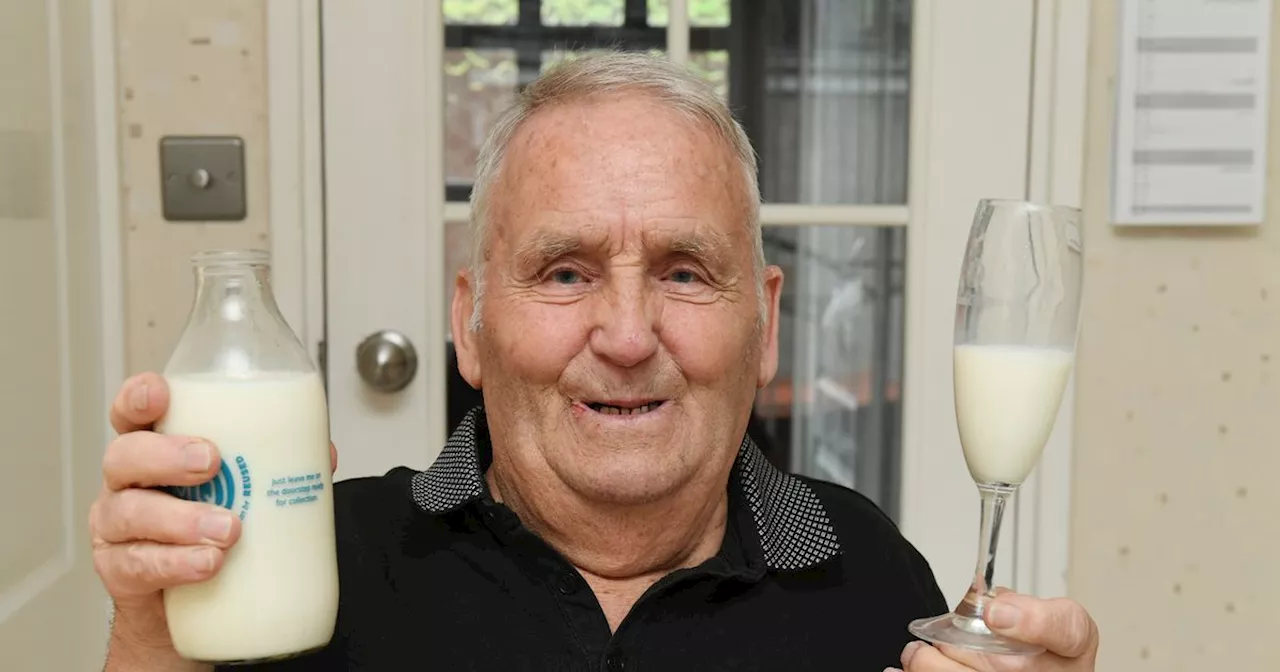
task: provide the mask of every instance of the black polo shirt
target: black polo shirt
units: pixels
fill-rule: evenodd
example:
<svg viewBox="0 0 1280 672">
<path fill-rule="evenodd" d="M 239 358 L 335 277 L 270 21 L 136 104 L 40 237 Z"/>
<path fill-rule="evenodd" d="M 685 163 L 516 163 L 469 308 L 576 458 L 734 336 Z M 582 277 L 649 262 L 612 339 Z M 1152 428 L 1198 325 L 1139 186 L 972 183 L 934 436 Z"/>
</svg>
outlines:
<svg viewBox="0 0 1280 672">
<path fill-rule="evenodd" d="M 288 661 L 225 669 L 274 671 L 411 670 L 670 672 L 689 670 L 881 670 L 897 665 L 902 648 L 913 639 L 905 627 L 914 618 L 942 613 L 948 608 L 926 562 L 873 503 L 853 491 L 828 483 L 784 474 L 772 466 L 749 438 L 743 441 L 728 485 L 729 519 L 720 553 L 696 567 L 672 572 L 649 588 L 613 634 L 591 589 L 572 565 L 524 526 L 509 508 L 492 500 L 483 477 L 491 456 L 483 411 L 476 410 L 459 425 L 434 465 L 422 473 L 399 467 L 382 476 L 341 481 L 334 488 L 340 571 L 340 606 L 335 635 L 326 650 Z"/>
</svg>

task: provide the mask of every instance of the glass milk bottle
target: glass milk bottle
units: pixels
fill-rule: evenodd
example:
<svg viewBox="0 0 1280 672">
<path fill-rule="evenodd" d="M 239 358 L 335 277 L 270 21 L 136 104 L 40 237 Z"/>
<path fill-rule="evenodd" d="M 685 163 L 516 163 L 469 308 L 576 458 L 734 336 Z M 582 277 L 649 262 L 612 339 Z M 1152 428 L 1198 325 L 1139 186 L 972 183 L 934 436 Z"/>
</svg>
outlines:
<svg viewBox="0 0 1280 672">
<path fill-rule="evenodd" d="M 177 652 L 187 659 L 210 662 L 238 662 L 288 657 L 324 646 L 332 637 L 337 613 L 338 585 L 327 408 L 321 377 L 277 307 L 269 282 L 270 257 L 264 251 L 211 251 L 192 257 L 196 279 L 195 299 L 186 326 L 163 374 L 170 388 L 169 409 L 157 426 L 158 432 L 206 438 L 218 448 L 223 462 L 215 478 L 203 485 L 168 489 L 174 495 L 227 508 L 242 520 L 242 536 L 228 552 L 221 570 L 211 580 L 165 590 L 164 601 L 169 629 Z"/>
</svg>

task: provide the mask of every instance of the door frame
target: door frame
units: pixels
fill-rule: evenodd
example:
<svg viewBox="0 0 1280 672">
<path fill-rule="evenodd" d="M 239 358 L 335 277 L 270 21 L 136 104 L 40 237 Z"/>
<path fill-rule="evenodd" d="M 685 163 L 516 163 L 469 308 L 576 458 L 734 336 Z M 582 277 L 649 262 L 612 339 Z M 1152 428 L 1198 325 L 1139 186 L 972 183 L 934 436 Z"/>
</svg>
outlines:
<svg viewBox="0 0 1280 672">
<path fill-rule="evenodd" d="M 322 363 L 325 330 L 324 307 L 324 197 L 319 0 L 265 3 L 267 45 L 268 151 L 270 227 L 273 291 L 282 313 L 316 362 Z"/>
<path fill-rule="evenodd" d="M 97 228 L 99 247 L 100 302 L 103 375 L 102 399 L 110 404 L 127 375 L 127 347 L 125 307 L 124 238 L 121 229 L 121 197 L 120 136 L 116 53 L 118 42 L 116 27 L 116 0 L 104 0 L 90 4 L 90 28 L 91 50 L 94 55 L 93 76 L 93 93 L 97 197 Z M 102 424 L 104 438 L 116 436 L 104 408 Z M 114 602 L 108 597 L 104 602 L 107 627 L 114 613 Z"/>
<path fill-rule="evenodd" d="M 955 280 L 973 206 L 979 196 L 1027 197 L 1081 205 L 1090 3 L 1076 0 L 914 0 L 908 206 L 824 206 L 766 204 L 761 210 L 764 223 L 849 223 L 906 226 L 907 244 L 901 528 L 929 559 L 945 594 L 953 604 L 967 588 L 977 544 L 977 506 L 976 491 L 964 468 L 955 424 L 950 382 L 951 315 Z M 321 52 L 336 47 L 322 44 L 319 0 L 268 4 L 268 23 L 272 229 L 277 294 L 284 312 L 318 361 L 327 361 L 325 341 L 346 325 L 326 321 L 326 264 L 353 241 L 325 228 L 325 217 L 334 215 L 334 194 L 325 190 Z M 1038 595 L 1067 595 L 1074 390 L 1070 385 L 1043 460 L 1019 493 L 1005 526 L 1005 561 L 998 569 L 999 582 Z M 428 415 L 422 426 L 444 426 L 443 330 L 426 328 L 419 336 Z M 415 209 L 425 216 L 417 236 L 441 236 L 445 221 L 466 220 L 467 205 L 446 202 L 430 187 Z M 1021 168 L 993 176 L 972 163 L 1007 140 L 1020 147 L 1026 159 Z M 686 0 L 671 0 L 668 52 L 688 53 Z M 443 46 L 439 21 L 424 13 L 424 23 L 401 28 L 419 36 L 418 57 Z M 426 157 L 411 159 L 424 184 L 443 184 L 442 168 Z M 440 76 L 431 72 L 409 85 L 415 105 L 441 86 Z M 330 399 L 335 409 L 352 400 L 339 389 L 355 372 L 339 379 L 330 366 Z M 983 95 L 1006 95 L 1017 88 L 1026 106 L 992 106 Z M 441 110 L 421 109 L 428 126 L 443 134 Z M 441 315 L 444 292 L 426 300 L 427 316 Z M 974 73 L 974 58 L 982 59 L 983 77 L 948 77 L 958 69 Z M 326 0 L 326 11 L 358 12 L 353 3 Z M 970 111 L 959 128 L 952 110 Z M 426 138 L 414 137 L 404 147 L 423 146 Z M 1008 39 L 1029 23 L 1025 39 Z M 424 441 L 440 445 L 445 437 L 430 435 Z M 439 11 L 439 0 L 417 3 Z M 1026 50 L 1029 62 L 1014 57 Z"/>
<path fill-rule="evenodd" d="M 1027 180 L 1028 198 L 1081 207 L 1084 199 L 1084 166 L 1087 131 L 1087 96 L 1091 2 L 1075 0 L 1037 0 L 1030 153 Z M 1068 594 L 1067 578 L 1070 554 L 1072 464 L 1075 412 L 1075 376 L 1073 370 L 1058 419 L 1039 466 L 1023 486 L 1015 509 L 1016 545 L 1032 561 L 1016 566 L 1016 586 L 1039 595 L 1063 596 Z"/>
</svg>

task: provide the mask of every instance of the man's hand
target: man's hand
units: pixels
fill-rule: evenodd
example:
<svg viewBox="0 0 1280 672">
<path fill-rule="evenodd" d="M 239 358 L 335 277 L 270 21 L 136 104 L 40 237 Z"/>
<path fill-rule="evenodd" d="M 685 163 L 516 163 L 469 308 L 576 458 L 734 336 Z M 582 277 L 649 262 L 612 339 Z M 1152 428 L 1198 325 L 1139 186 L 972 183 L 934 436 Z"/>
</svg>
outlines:
<svg viewBox="0 0 1280 672">
<path fill-rule="evenodd" d="M 162 377 L 149 372 L 124 382 L 111 406 L 110 419 L 119 436 L 107 447 L 103 462 L 103 486 L 88 515 L 95 569 L 115 604 L 108 669 L 175 669 L 178 664 L 169 636 L 161 593 L 166 588 L 206 580 L 216 574 L 222 565 L 225 552 L 235 544 L 241 534 L 240 521 L 231 511 L 208 504 L 184 501 L 155 488 L 166 486 L 195 485 L 210 481 L 222 463 L 217 447 L 200 437 L 166 436 L 151 430 L 168 409 L 170 392 Z M 331 444 L 331 462 L 336 470 L 336 451 Z"/>
<path fill-rule="evenodd" d="M 207 504 L 183 501 L 154 488 L 162 486 L 196 485 L 210 480 L 221 464 L 217 447 L 197 437 L 165 436 L 150 430 L 168 409 L 169 391 L 162 377 L 145 373 L 125 381 L 110 408 L 110 421 L 119 436 L 107 446 L 103 461 L 103 485 L 88 514 L 95 570 L 115 603 L 112 639 L 123 648 L 160 651 L 170 649 L 161 592 L 168 587 L 205 580 L 215 575 L 224 560 L 224 553 L 240 536 L 240 520 L 230 511 Z"/>
<path fill-rule="evenodd" d="M 1083 607 L 1076 602 L 1063 598 L 1044 600 L 1003 590 L 987 607 L 983 617 L 992 631 L 1011 638 L 1045 647 L 1046 652 L 1033 656 L 1005 656 L 980 653 L 946 645 L 933 646 L 920 642 L 913 642 L 903 650 L 901 662 L 906 672 L 1092 672 L 1095 668 L 1099 637 L 1096 624 Z"/>
</svg>

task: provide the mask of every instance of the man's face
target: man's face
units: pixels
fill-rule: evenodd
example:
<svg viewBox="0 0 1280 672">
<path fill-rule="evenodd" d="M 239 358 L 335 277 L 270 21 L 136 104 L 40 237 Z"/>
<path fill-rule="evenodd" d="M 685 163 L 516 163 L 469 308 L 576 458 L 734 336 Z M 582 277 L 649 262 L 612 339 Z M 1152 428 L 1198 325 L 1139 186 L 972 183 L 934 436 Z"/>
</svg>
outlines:
<svg viewBox="0 0 1280 672">
<path fill-rule="evenodd" d="M 462 375 L 483 390 L 497 460 L 509 461 L 525 478 L 557 480 L 586 499 L 624 504 L 657 500 L 692 483 L 713 484 L 728 472 L 745 428 L 756 388 L 770 381 L 776 370 L 776 317 L 782 272 L 770 266 L 762 278 L 767 315 L 760 315 L 744 181 L 733 152 L 708 129 L 667 110 L 640 94 L 624 95 L 541 110 L 513 138 L 490 201 L 490 236 L 479 332 L 468 332 L 473 288 L 465 274 L 459 278 L 452 319 Z"/>
</svg>

